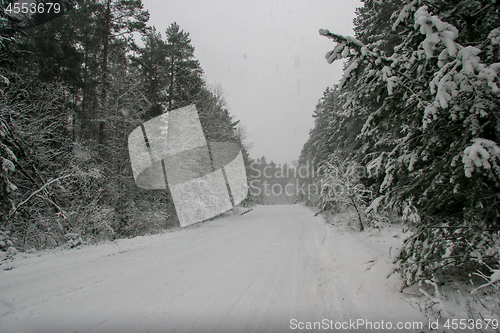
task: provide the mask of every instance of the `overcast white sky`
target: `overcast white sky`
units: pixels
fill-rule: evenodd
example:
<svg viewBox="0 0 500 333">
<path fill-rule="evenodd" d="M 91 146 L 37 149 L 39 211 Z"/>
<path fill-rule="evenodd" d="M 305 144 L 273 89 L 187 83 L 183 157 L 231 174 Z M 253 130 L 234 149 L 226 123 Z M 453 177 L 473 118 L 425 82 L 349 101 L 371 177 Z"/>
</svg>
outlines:
<svg viewBox="0 0 500 333">
<path fill-rule="evenodd" d="M 257 158 L 263 156 L 278 163 L 290 162 L 297 159 L 313 125 L 312 114 L 318 101 L 327 87 L 338 82 L 342 75 L 342 62 L 329 65 L 323 56 L 335 46 L 333 42 L 317 34 L 320 27 L 345 35 L 353 35 L 352 22 L 355 15 L 355 8 L 360 6 L 359 1 L 343 0 L 198 0 L 171 1 L 156 0 L 142 0 L 151 15 L 149 23 L 164 35 L 165 30 L 175 20 L 183 31 L 189 32 L 195 51 L 195 55 L 204 71 L 206 82 L 212 85 L 219 84 L 222 88 L 230 111 L 236 119 L 240 120 L 248 135 L 247 141 L 254 146 L 250 150 L 251 158 Z"/>
</svg>

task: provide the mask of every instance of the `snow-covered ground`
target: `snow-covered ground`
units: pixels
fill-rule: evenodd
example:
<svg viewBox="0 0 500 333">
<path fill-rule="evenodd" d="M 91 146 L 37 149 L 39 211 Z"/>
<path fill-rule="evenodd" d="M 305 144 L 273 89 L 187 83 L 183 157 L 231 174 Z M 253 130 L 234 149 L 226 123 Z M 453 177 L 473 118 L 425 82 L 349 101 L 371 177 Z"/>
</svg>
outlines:
<svg viewBox="0 0 500 333">
<path fill-rule="evenodd" d="M 386 279 L 392 268 L 390 255 L 401 242 L 396 231 L 354 233 L 342 232 L 325 223 L 306 207 L 295 206 L 257 206 L 248 214 L 224 217 L 194 227 L 158 235 L 119 240 L 99 245 L 69 250 L 55 250 L 37 255 L 18 255 L 11 270 L 0 272 L 0 332 L 276 332 L 315 331 L 385 331 L 374 329 L 390 322 L 394 332 L 406 331 L 396 328 L 397 323 L 428 322 L 404 299 L 405 295 L 398 292 L 399 278 L 394 275 Z M 372 329 L 367 329 L 366 321 L 372 322 Z"/>
</svg>

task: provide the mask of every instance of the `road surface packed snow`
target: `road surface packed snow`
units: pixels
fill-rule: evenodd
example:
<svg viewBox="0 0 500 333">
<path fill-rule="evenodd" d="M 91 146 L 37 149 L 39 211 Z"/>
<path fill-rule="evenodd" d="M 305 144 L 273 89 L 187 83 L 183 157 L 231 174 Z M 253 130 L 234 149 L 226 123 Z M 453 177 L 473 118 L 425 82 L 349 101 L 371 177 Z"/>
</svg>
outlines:
<svg viewBox="0 0 500 333">
<path fill-rule="evenodd" d="M 185 229 L 152 236 L 140 237 L 69 250 L 55 250 L 37 255 L 18 256 L 12 270 L 0 272 L 0 332 L 270 332 L 409 331 L 401 328 L 417 322 L 426 325 L 425 318 L 404 300 L 405 296 L 398 292 L 398 276 L 385 279 L 392 267 L 389 250 L 402 241 L 393 237 L 383 237 L 376 234 L 338 232 L 302 205 L 288 206 L 256 206 L 249 214 L 224 217 Z M 392 324 L 392 330 L 387 330 L 387 324 Z"/>
</svg>

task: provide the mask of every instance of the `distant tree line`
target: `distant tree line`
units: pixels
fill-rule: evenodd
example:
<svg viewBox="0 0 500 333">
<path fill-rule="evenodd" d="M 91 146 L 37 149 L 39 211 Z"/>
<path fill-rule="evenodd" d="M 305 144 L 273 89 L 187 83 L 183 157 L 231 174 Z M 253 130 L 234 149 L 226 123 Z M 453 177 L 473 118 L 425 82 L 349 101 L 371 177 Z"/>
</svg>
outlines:
<svg viewBox="0 0 500 333">
<path fill-rule="evenodd" d="M 296 165 L 280 164 L 276 165 L 272 160 L 269 164 L 264 156 L 255 160 L 251 159 L 247 173 L 249 185 L 250 199 L 253 203 L 266 205 L 281 204 L 292 204 L 298 201 L 300 189 L 297 186 L 300 177 Z"/>
<path fill-rule="evenodd" d="M 0 251 L 12 246 L 22 249 L 39 249 L 66 244 L 75 245 L 86 242 L 151 233 L 177 223 L 171 198 L 165 197 L 165 191 L 142 190 L 135 185 L 130 165 L 127 144 L 128 134 L 141 123 L 170 110 L 193 104 L 197 106 L 205 135 L 209 141 L 234 142 L 242 147 L 245 163 L 249 161 L 243 133 L 227 108 L 221 88 L 210 88 L 204 80 L 200 63 L 194 57 L 194 48 L 188 34 L 174 22 L 165 30 L 165 37 L 148 25 L 149 14 L 143 7 L 142 0 L 81 0 L 65 3 L 66 14 L 49 20 L 37 14 L 25 22 L 6 15 L 3 9 L 0 31 L 0 240 Z M 14 1 L 2 1 L 3 8 Z M 136 43 L 134 36 L 140 36 L 142 43 Z"/>
<path fill-rule="evenodd" d="M 331 172 L 343 165 L 356 164 L 363 166 L 366 171 L 364 175 L 354 179 L 360 192 L 358 205 L 367 215 L 385 211 L 395 212 L 401 216 L 411 232 L 398 257 L 399 269 L 407 285 L 430 278 L 435 274 L 454 272 L 470 273 L 477 269 L 490 271 L 485 267 L 498 265 L 500 240 L 500 79 L 500 7 L 498 1 L 396 0 L 383 1 L 365 0 L 354 21 L 355 38 L 320 29 L 320 34 L 335 41 L 334 48 L 326 54 L 327 62 L 345 59 L 344 75 L 339 84 L 326 89 L 314 112 L 315 124 L 301 153 L 299 164 L 312 163 L 321 170 L 316 180 L 339 178 Z M 345 199 L 340 193 L 332 195 L 327 186 L 320 196 L 309 204 L 330 210 Z"/>
</svg>

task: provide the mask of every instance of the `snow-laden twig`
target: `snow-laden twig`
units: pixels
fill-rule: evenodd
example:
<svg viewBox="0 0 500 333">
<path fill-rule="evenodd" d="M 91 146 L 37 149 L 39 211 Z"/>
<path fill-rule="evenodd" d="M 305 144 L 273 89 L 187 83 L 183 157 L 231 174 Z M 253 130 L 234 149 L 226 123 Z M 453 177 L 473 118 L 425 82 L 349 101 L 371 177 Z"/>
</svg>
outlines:
<svg viewBox="0 0 500 333">
<path fill-rule="evenodd" d="M 435 294 L 434 297 L 433 297 L 426 292 L 426 291 L 419 287 L 419 291 L 426 297 L 427 297 L 431 304 L 428 308 L 434 308 L 435 311 L 443 318 L 451 318 L 451 317 L 446 308 L 443 302 L 441 293 L 440 293 L 436 282 L 434 281 L 429 280 L 425 280 L 426 283 L 433 286 L 435 290 Z M 433 307 L 436 306 L 435 308 Z"/>
<path fill-rule="evenodd" d="M 471 293 L 472 294 L 481 289 L 486 287 L 491 286 L 500 281 L 500 269 L 493 269 L 489 266 L 484 263 L 485 262 L 479 261 L 482 263 L 493 273 L 488 277 L 485 274 L 479 271 L 473 274 L 481 277 L 487 281 L 489 281 L 487 283 L 480 286 L 472 290 Z M 500 249 L 499 252 L 500 254 Z"/>
<path fill-rule="evenodd" d="M 27 199 L 26 199 L 16 206 L 14 210 L 11 212 L 9 216 L 10 216 L 14 215 L 19 208 L 25 204 L 34 196 L 42 191 L 47 187 L 53 183 L 66 178 L 73 176 L 74 172 L 71 173 L 54 179 L 53 179 L 49 181 L 37 190 L 30 194 Z"/>
<path fill-rule="evenodd" d="M 488 280 L 489 282 L 478 287 L 471 291 L 471 294 L 473 294 L 477 291 L 483 288 L 494 285 L 495 283 L 500 281 L 500 269 L 496 270 L 493 270 L 493 271 L 492 275 L 488 278 L 483 274 L 481 273 L 482 274 L 475 273 L 475 274 L 484 278 Z"/>
<path fill-rule="evenodd" d="M 402 10 L 398 16 L 397 20 L 394 23 L 392 27 L 392 30 L 395 31 L 401 22 L 405 20 L 409 15 L 409 10 L 414 6 L 415 6 L 418 0 L 413 0 L 412 2 L 406 5 L 405 6 Z"/>
</svg>

